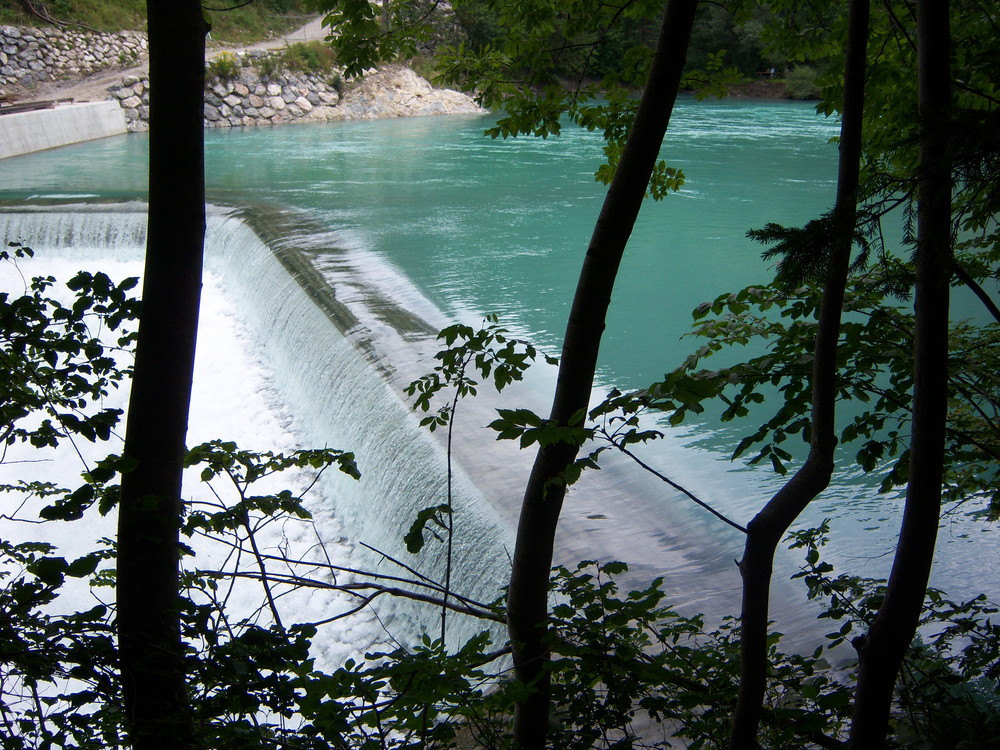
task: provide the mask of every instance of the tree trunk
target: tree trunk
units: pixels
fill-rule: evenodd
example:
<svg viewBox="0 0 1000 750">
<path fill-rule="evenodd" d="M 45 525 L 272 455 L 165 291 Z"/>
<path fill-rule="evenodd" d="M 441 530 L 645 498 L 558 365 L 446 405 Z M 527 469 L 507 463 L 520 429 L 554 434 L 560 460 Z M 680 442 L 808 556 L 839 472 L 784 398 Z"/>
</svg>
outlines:
<svg viewBox="0 0 1000 750">
<path fill-rule="evenodd" d="M 204 21 L 198 0 L 147 0 L 150 69 L 149 203 L 146 263 L 134 375 L 128 411 L 124 455 L 136 463 L 133 470 L 123 474 L 119 515 L 117 583 L 117 617 L 125 715 L 131 743 L 136 750 L 193 747 L 193 728 L 186 690 L 179 618 L 179 581 L 178 530 L 182 511 L 181 482 L 199 307 L 205 222 L 203 151 Z"/>
<path fill-rule="evenodd" d="M 949 139 L 946 119 L 950 111 L 950 27 L 949 4 L 944 0 L 917 0 L 918 87 L 920 123 L 914 350 L 914 385 L 909 477 L 901 529 L 884 600 L 868 633 L 854 642 L 859 654 L 859 669 L 849 747 L 853 750 L 877 750 L 884 746 L 896 678 L 906 651 L 916 631 L 932 563 L 940 513 L 947 407 L 948 315 L 951 266 L 951 177 L 948 157 Z"/>
<path fill-rule="evenodd" d="M 827 487 L 832 474 L 836 444 L 835 409 L 837 390 L 837 352 L 843 304 L 854 232 L 861 153 L 865 74 L 869 18 L 869 0 L 852 0 L 850 5 L 836 203 L 834 210 L 836 234 L 826 275 L 818 317 L 813 361 L 811 439 L 810 452 L 804 464 L 748 524 L 744 555 L 739 565 L 743 581 L 741 624 L 741 664 L 740 685 L 729 746 L 731 750 L 755 750 L 767 679 L 767 646 L 770 584 L 775 550 L 790 526 L 812 500 Z"/>
<path fill-rule="evenodd" d="M 668 0 L 650 76 L 613 181 L 610 186 L 587 251 L 567 325 L 550 421 L 559 425 L 581 424 L 590 399 L 599 347 L 616 273 L 659 153 L 679 87 L 696 6 L 695 0 Z M 566 488 L 556 480 L 575 458 L 579 448 L 568 444 L 547 445 L 539 449 L 524 495 L 516 541 L 508 601 L 508 627 L 514 650 L 515 678 L 534 687 L 534 692 L 515 710 L 514 743 L 523 750 L 541 750 L 545 745 L 549 713 L 548 651 L 543 642 L 546 634 L 548 586 L 556 527 Z"/>
</svg>

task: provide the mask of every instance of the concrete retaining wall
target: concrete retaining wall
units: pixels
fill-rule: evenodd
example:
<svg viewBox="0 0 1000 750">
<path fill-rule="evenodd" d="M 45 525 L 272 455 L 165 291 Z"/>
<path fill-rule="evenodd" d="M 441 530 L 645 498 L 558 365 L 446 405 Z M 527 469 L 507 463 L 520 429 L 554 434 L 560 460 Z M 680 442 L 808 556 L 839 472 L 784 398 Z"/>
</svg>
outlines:
<svg viewBox="0 0 1000 750">
<path fill-rule="evenodd" d="M 98 102 L 62 105 L 52 109 L 0 115 L 0 159 L 84 141 L 126 133 L 126 119 L 121 107 L 117 101 Z"/>
</svg>

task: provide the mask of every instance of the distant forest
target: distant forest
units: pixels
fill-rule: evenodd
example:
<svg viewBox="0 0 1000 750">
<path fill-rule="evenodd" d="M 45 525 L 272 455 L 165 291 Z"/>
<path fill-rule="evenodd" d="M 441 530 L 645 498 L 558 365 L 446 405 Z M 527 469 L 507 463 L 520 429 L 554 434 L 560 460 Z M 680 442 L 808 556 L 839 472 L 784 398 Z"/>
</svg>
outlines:
<svg viewBox="0 0 1000 750">
<path fill-rule="evenodd" d="M 800 62 L 793 66 L 779 56 L 767 53 L 762 35 L 770 11 L 760 8 L 752 18 L 738 21 L 722 5 L 700 4 L 688 55 L 688 70 L 699 71 L 723 68 L 748 79 L 778 78 L 785 82 L 789 95 L 807 99 L 819 94 L 814 82 L 817 66 L 826 61 Z M 62 25 L 108 31 L 145 28 L 145 0 L 0 0 L 0 24 L 43 25 L 47 18 Z M 209 0 L 201 5 L 212 26 L 211 40 L 241 44 L 283 34 L 299 26 L 309 14 L 305 0 L 255 0 L 245 5 Z M 565 43 L 553 72 L 572 80 L 584 69 L 588 78 L 597 79 L 618 72 L 626 52 L 641 43 L 651 49 L 655 43 L 659 20 L 627 19 L 600 38 L 595 46 L 576 44 L 592 40 L 553 40 L 555 44 Z M 461 40 L 474 50 L 495 43 L 503 32 L 497 13 L 488 0 L 468 0 L 447 14 L 436 13 L 441 29 L 435 37 L 450 44 Z M 431 3 L 419 0 L 410 4 L 418 16 L 422 14 L 417 6 Z M 425 65 L 417 67 L 425 75 L 431 72 Z"/>
</svg>

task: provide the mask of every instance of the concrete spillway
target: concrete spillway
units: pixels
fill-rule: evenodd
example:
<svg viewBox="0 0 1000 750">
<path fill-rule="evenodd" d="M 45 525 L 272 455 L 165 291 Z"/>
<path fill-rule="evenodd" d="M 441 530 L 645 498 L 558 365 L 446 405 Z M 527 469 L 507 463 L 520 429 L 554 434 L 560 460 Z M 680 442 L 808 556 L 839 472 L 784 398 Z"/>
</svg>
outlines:
<svg viewBox="0 0 1000 750">
<path fill-rule="evenodd" d="M 85 141 L 126 133 L 126 120 L 118 101 L 104 101 L 59 105 L 54 108 L 7 114 L 0 116 L 0 159 L 34 152 Z"/>
</svg>

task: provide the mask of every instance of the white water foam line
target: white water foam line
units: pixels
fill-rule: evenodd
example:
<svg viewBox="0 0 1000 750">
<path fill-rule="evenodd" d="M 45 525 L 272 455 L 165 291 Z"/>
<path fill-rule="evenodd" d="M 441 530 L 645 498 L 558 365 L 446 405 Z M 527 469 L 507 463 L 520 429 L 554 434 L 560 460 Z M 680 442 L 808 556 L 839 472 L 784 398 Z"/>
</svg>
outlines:
<svg viewBox="0 0 1000 750">
<path fill-rule="evenodd" d="M 268 372 L 268 388 L 276 394 L 285 413 L 284 426 L 301 446 L 339 448 L 356 452 L 363 477 L 358 482 L 332 469 L 324 474 L 311 509 L 320 527 L 333 531 L 332 542 L 348 539 L 367 543 L 421 570 L 432 579 L 444 580 L 444 547 L 432 541 L 418 557 L 408 555 L 401 541 L 419 509 L 445 502 L 445 455 L 437 440 L 419 427 L 410 409 L 335 327 L 250 228 L 240 220 L 214 214 L 210 217 L 206 246 L 207 266 L 235 305 L 235 317 L 248 334 L 250 354 Z M 25 242 L 35 250 L 35 260 L 66 265 L 140 261 L 145 238 L 145 214 L 134 206 L 77 207 L 0 213 L 0 236 Z M 495 598 L 507 577 L 507 554 L 512 536 L 465 473 L 456 466 L 454 478 L 459 529 L 455 547 L 456 569 L 463 571 L 453 584 L 458 592 L 486 602 Z M 430 627 L 437 614 L 383 597 L 377 606 L 381 620 L 403 641 Z M 381 557 L 353 549 L 351 565 L 393 574 L 404 573 Z M 221 370 L 214 391 L 243 380 L 245 365 L 235 358 L 230 368 Z M 456 624 L 450 631 L 457 643 L 483 628 L 480 623 Z M 230 440 L 228 418 L 217 417 L 215 437 Z M 246 407 L 231 404 L 234 415 Z"/>
</svg>

